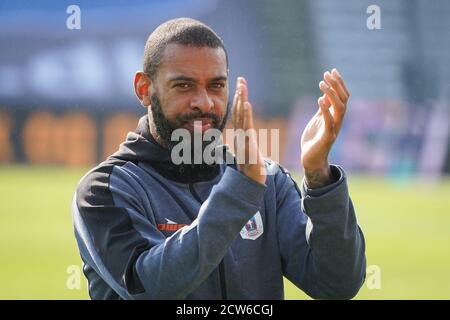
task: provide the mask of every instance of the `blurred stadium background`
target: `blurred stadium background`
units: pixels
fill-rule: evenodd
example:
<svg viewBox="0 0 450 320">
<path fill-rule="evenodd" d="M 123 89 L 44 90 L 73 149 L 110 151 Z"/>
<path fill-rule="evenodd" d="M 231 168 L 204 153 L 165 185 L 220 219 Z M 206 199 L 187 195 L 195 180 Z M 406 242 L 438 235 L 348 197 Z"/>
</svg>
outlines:
<svg viewBox="0 0 450 320">
<path fill-rule="evenodd" d="M 298 162 L 301 131 L 316 109 L 316 99 L 321 94 L 317 86 L 324 71 L 337 67 L 347 82 L 351 95 L 345 124 L 330 156 L 332 162 L 341 164 L 349 173 L 350 190 L 367 243 L 368 279 L 356 299 L 450 299 L 450 76 L 450 2 L 444 0 L 322 1 L 283 0 L 282 4 L 269 0 L 160 0 L 127 2 L 123 0 L 75 1 L 2 1 L 0 6 L 0 200 L 0 299 L 87 299 L 86 284 L 80 272 L 80 260 L 73 235 L 70 207 L 72 195 L 78 181 L 89 168 L 112 153 L 145 112 L 134 98 L 132 83 L 134 72 L 141 68 L 143 47 L 148 35 L 157 25 L 171 18 L 189 16 L 207 23 L 221 35 L 228 50 L 230 62 L 230 93 L 234 90 L 234 78 L 245 74 L 249 84 L 250 98 L 258 115 L 258 127 L 280 129 L 279 161 L 293 172 L 299 182 L 302 177 Z M 81 30 L 68 30 L 66 8 L 74 3 L 81 8 Z M 370 15 L 366 10 L 373 3 L 381 8 L 381 30 L 368 30 L 366 23 Z M 286 298 L 305 299 L 305 295 L 286 281 Z"/>
</svg>

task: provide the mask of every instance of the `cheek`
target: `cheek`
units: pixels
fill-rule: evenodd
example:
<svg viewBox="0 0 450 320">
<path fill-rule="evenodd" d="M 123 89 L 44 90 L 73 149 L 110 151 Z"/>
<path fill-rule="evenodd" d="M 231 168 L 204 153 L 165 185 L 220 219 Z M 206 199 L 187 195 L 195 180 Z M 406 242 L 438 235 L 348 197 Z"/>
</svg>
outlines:
<svg viewBox="0 0 450 320">
<path fill-rule="evenodd" d="M 228 101 L 227 96 L 222 96 L 224 97 L 221 97 L 214 102 L 214 106 L 215 112 L 221 114 L 222 117 L 225 116 L 227 109 L 227 105 Z"/>
<path fill-rule="evenodd" d="M 228 101 L 228 96 L 226 91 L 222 92 L 223 93 L 215 92 L 211 93 L 210 96 L 212 100 L 214 105 L 214 109 L 218 112 L 225 110 L 226 110 L 226 106 Z"/>
<path fill-rule="evenodd" d="M 166 98 L 162 104 L 162 105 L 166 118 L 171 121 L 174 121 L 179 114 L 183 113 L 186 108 L 186 106 L 189 106 L 189 103 L 187 99 L 179 96 L 173 95 L 171 96 Z"/>
</svg>

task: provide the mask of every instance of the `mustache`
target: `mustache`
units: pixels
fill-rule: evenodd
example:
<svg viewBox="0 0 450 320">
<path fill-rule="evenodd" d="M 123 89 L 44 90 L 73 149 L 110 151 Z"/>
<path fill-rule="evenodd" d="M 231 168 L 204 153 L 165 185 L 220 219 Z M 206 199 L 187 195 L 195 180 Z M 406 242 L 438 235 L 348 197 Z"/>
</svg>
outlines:
<svg viewBox="0 0 450 320">
<path fill-rule="evenodd" d="M 195 119 L 202 118 L 208 118 L 212 120 L 215 125 L 218 125 L 221 119 L 217 114 L 211 112 L 207 112 L 196 111 L 186 114 L 180 115 L 177 120 L 181 122 L 186 122 L 191 121 Z"/>
</svg>

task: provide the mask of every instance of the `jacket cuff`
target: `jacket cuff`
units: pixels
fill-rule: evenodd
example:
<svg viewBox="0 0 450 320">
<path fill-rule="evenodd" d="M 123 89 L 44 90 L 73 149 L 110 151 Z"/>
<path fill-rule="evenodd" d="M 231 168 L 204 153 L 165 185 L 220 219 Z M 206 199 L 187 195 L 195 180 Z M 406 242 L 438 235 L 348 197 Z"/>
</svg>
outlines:
<svg viewBox="0 0 450 320">
<path fill-rule="evenodd" d="M 344 213 L 348 211 L 349 198 L 348 189 L 346 181 L 346 176 L 342 168 L 338 166 L 331 166 L 331 169 L 340 174 L 339 178 L 336 182 L 324 187 L 316 189 L 308 189 L 303 181 L 301 189 L 302 197 L 301 205 L 302 211 L 308 215 L 313 221 L 317 220 L 317 215 L 321 216 L 325 214 L 333 213 L 335 219 L 337 218 L 336 213 L 340 212 Z"/>
<path fill-rule="evenodd" d="M 306 196 L 313 197 L 319 197 L 324 195 L 337 188 L 341 184 L 342 184 L 346 177 L 344 170 L 340 166 L 334 165 L 330 165 L 331 172 L 334 182 L 328 185 L 318 188 L 313 189 L 309 188 L 306 183 L 305 178 L 303 178 L 301 190 L 302 196 L 304 199 Z"/>
</svg>

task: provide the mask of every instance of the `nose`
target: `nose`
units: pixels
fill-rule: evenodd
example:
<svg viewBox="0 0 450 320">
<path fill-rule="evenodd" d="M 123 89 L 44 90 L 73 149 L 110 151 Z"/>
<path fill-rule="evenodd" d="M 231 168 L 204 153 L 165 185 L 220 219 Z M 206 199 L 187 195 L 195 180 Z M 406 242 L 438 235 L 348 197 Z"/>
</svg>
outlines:
<svg viewBox="0 0 450 320">
<path fill-rule="evenodd" d="M 201 89 L 197 90 L 196 94 L 191 101 L 191 108 L 195 110 L 196 109 L 197 109 L 202 112 L 210 112 L 213 108 L 214 104 L 213 101 L 208 94 L 208 92 L 204 89 Z"/>
</svg>

